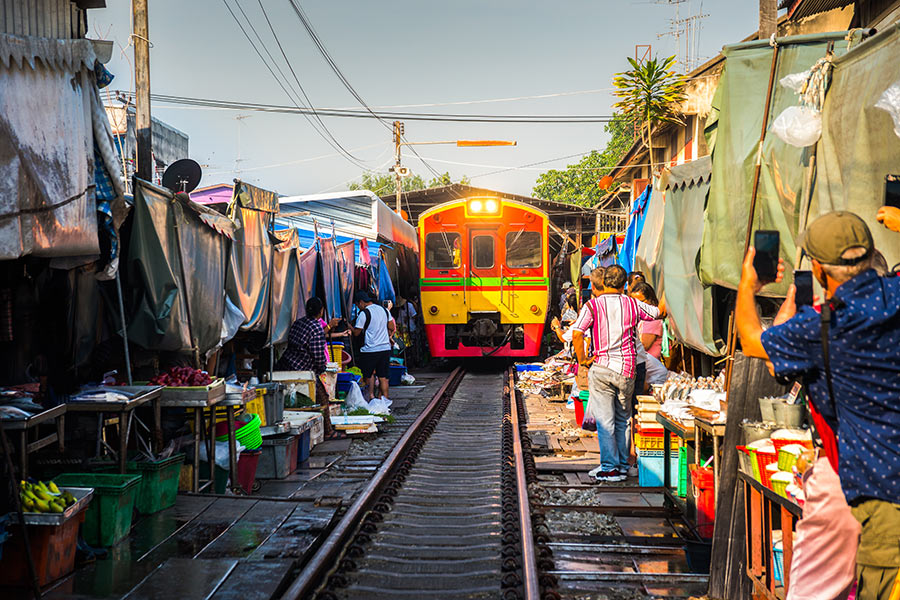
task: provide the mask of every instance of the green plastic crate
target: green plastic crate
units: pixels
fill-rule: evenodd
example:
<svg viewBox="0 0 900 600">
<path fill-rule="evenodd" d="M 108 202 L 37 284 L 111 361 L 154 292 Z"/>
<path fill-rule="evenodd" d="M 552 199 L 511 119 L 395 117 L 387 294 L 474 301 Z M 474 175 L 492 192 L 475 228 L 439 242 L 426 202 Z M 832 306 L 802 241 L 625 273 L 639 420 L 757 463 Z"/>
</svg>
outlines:
<svg viewBox="0 0 900 600">
<path fill-rule="evenodd" d="M 141 482 L 135 500 L 135 507 L 140 514 L 151 514 L 170 507 L 174 505 L 177 496 L 180 470 L 185 457 L 183 453 L 158 461 L 128 461 L 127 466 L 128 474 L 136 474 L 141 476 Z"/>
<path fill-rule="evenodd" d="M 687 449 L 684 445 L 679 448 L 679 467 L 677 492 L 678 496 L 683 498 L 687 496 L 687 488 L 689 476 L 688 469 Z"/>
<path fill-rule="evenodd" d="M 135 500 L 142 477 L 132 474 L 71 473 L 60 475 L 53 480 L 60 486 L 94 488 L 94 497 L 88 508 L 82 528 L 82 535 L 89 545 L 103 547 L 112 546 L 127 536 L 130 531 Z"/>
</svg>

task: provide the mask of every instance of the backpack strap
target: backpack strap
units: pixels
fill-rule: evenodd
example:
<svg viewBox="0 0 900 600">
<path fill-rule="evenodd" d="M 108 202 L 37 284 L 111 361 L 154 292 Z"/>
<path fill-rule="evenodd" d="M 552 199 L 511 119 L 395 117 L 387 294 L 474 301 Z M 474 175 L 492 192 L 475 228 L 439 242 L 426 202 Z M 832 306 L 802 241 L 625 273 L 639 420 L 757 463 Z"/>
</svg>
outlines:
<svg viewBox="0 0 900 600">
<path fill-rule="evenodd" d="M 363 344 L 367 343 L 366 342 L 366 338 L 367 332 L 372 320 L 372 316 L 369 310 L 369 307 L 366 307 L 363 311 L 366 316 L 366 321 L 363 327 Z"/>
<path fill-rule="evenodd" d="M 829 333 L 832 317 L 832 308 L 830 302 L 823 303 L 820 315 L 820 329 L 825 375 L 830 404 L 833 412 L 835 409 L 835 402 L 832 379 L 832 374 L 830 364 Z"/>
</svg>

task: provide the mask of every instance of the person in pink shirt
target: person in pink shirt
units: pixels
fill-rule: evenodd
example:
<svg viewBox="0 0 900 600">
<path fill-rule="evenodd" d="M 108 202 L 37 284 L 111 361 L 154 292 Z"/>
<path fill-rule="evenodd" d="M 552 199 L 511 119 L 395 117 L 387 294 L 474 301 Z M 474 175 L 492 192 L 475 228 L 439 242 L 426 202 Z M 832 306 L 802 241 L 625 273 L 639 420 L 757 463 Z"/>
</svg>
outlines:
<svg viewBox="0 0 900 600">
<path fill-rule="evenodd" d="M 573 344 L 580 365 L 589 367 L 588 377 L 590 397 L 587 410 L 596 422 L 601 458 L 600 469 L 593 475 L 600 481 L 622 481 L 626 479 L 629 466 L 628 424 L 631 416 L 631 406 L 637 366 L 636 329 L 640 321 L 652 321 L 666 316 L 664 308 L 654 307 L 623 294 L 627 273 L 619 266 L 608 267 L 603 275 L 602 286 L 592 277 L 592 284 L 600 294 L 586 302 L 573 327 Z M 593 357 L 585 357 L 583 337 L 587 330 L 591 331 L 595 353 Z"/>
</svg>

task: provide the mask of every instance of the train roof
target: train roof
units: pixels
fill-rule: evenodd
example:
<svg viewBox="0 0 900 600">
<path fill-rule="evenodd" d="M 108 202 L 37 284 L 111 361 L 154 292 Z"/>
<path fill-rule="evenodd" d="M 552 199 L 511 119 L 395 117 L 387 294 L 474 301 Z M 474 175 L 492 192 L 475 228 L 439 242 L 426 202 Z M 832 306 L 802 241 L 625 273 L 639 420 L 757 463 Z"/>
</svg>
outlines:
<svg viewBox="0 0 900 600">
<path fill-rule="evenodd" d="M 477 198 L 490 198 L 495 199 L 507 205 L 512 205 L 520 208 L 528 212 L 537 214 L 549 221 L 549 215 L 544 211 L 526 203 L 515 200 L 508 199 L 498 195 L 484 194 L 475 194 L 462 198 L 457 199 L 434 206 L 420 213 L 418 219 L 421 224 L 422 219 L 433 214 L 446 211 L 456 206 L 463 205 L 469 200 Z"/>
</svg>

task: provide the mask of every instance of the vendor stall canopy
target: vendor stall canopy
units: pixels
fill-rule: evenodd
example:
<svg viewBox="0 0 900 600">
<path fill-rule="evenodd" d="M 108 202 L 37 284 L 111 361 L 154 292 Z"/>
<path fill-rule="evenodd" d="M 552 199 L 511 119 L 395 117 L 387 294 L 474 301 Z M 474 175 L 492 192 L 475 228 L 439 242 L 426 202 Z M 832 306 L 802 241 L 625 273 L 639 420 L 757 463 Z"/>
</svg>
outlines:
<svg viewBox="0 0 900 600">
<path fill-rule="evenodd" d="M 311 231 L 317 226 L 320 234 L 330 236 L 333 222 L 337 243 L 344 243 L 352 239 L 366 239 L 381 243 L 398 244 L 416 251 L 418 246 L 415 228 L 387 206 L 379 197 L 367 190 L 285 197 L 280 198 L 280 214 L 275 224 Z M 377 257 L 377 249 L 370 243 L 370 251 L 374 250 Z"/>
</svg>

